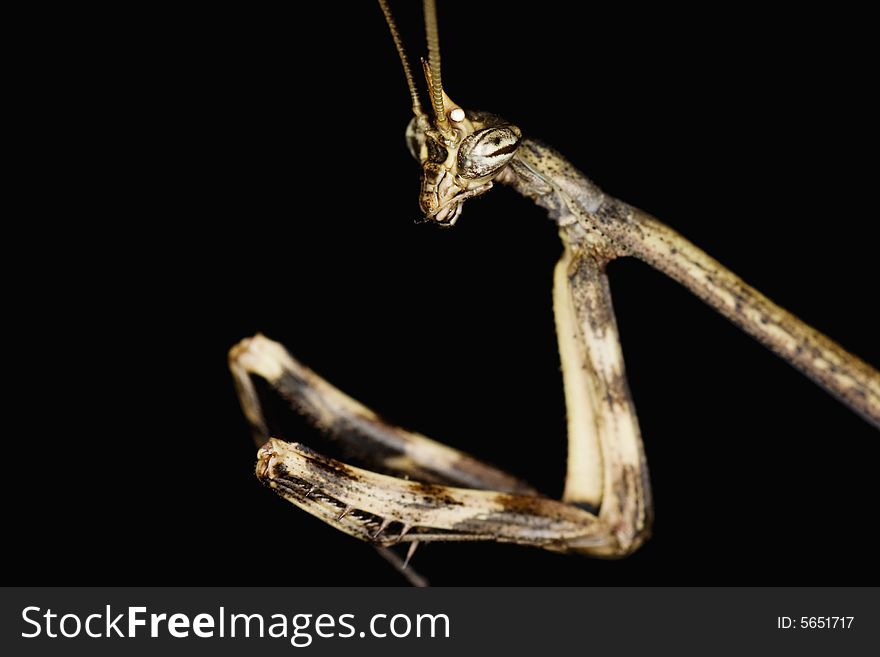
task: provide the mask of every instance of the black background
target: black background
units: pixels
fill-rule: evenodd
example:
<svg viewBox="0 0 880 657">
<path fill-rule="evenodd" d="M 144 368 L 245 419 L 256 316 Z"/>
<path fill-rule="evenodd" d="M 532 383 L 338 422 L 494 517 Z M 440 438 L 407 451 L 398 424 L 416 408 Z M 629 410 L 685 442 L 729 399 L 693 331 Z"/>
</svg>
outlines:
<svg viewBox="0 0 880 657">
<path fill-rule="evenodd" d="M 402 74 L 378 7 L 365 3 L 297 3 L 295 11 L 97 16 L 71 38 L 64 15 L 34 22 L 29 90 L 22 99 L 37 124 L 23 132 L 35 144 L 20 170 L 33 187 L 6 249 L 23 263 L 7 274 L 11 357 L 25 362 L 9 414 L 16 421 L 7 451 L 7 577 L 17 584 L 398 584 L 404 581 L 368 547 L 320 523 L 260 487 L 253 475 L 254 450 L 225 366 L 226 351 L 238 340 L 261 330 L 342 389 L 391 420 L 505 467 L 553 495 L 561 493 L 565 461 L 564 410 L 550 299 L 552 268 L 560 253 L 558 237 L 543 211 L 503 188 L 467 205 L 454 231 L 416 224 L 418 172 L 402 140 L 410 109 Z M 531 135 L 553 144 L 608 192 L 657 215 L 784 306 L 873 364 L 878 364 L 874 224 L 877 131 L 866 17 L 842 12 L 777 15 L 746 5 L 694 10 L 593 9 L 583 16 L 565 3 L 439 3 L 446 89 L 462 105 L 501 113 Z M 436 544 L 421 547 L 413 563 L 436 584 L 875 584 L 877 431 L 672 282 L 637 261 L 620 261 L 609 267 L 625 356 L 651 469 L 656 515 L 654 537 L 640 552 L 623 561 L 597 561 L 512 546 Z M 411 58 L 424 52 L 418 3 L 395 3 Z M 315 439 L 303 426 L 297 440 Z"/>
</svg>

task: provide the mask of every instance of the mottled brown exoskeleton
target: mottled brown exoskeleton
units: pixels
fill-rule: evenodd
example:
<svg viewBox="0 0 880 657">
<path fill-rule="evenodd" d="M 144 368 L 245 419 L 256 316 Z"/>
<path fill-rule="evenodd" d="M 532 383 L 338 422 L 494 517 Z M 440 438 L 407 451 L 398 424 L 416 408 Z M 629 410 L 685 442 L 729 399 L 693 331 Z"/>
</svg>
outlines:
<svg viewBox="0 0 880 657">
<path fill-rule="evenodd" d="M 380 1 L 408 80 L 414 115 L 406 131 L 408 147 L 423 169 L 419 202 L 425 219 L 443 227 L 453 226 L 460 217 L 464 201 L 488 191 L 495 183 L 509 185 L 547 210 L 557 225 L 565 251 L 554 274 L 554 305 L 568 419 L 568 459 L 565 486 L 561 502 L 543 497 L 527 484 L 464 453 L 389 424 L 293 359 L 280 345 L 258 334 L 233 348 L 229 358 L 244 409 L 260 445 L 256 475 L 287 500 L 352 536 L 383 547 L 409 541 L 411 554 L 418 542 L 483 540 L 507 542 L 603 557 L 623 557 L 639 547 L 649 536 L 652 512 L 649 480 L 639 428 L 627 383 L 605 268 L 611 260 L 627 256 L 637 257 L 681 284 L 873 424 L 880 425 L 880 373 L 766 298 L 693 244 L 646 213 L 605 194 L 552 148 L 523 136 L 519 128 L 492 114 L 462 109 L 443 92 L 434 1 L 425 0 L 429 60 L 423 63 L 431 109 L 425 113 L 396 28 L 385 1 Z M 344 443 L 358 443 L 358 454 L 372 454 L 374 471 L 357 468 L 323 456 L 299 444 L 271 438 L 251 379 L 261 376 L 322 431 Z"/>
</svg>

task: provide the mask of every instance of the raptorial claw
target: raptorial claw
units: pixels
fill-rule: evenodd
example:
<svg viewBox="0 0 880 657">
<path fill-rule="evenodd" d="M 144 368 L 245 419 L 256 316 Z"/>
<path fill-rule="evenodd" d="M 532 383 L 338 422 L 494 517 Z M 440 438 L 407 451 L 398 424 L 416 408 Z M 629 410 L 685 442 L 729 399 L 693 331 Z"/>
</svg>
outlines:
<svg viewBox="0 0 880 657">
<path fill-rule="evenodd" d="M 406 569 L 420 542 L 417 540 L 412 542 L 411 543 L 409 549 L 408 549 L 406 557 L 403 564 L 402 569 Z"/>
<path fill-rule="evenodd" d="M 380 535 L 387 527 L 391 523 L 390 518 L 385 518 L 382 522 L 379 527 L 376 531 L 372 536 L 372 540 L 377 540 Z"/>
</svg>

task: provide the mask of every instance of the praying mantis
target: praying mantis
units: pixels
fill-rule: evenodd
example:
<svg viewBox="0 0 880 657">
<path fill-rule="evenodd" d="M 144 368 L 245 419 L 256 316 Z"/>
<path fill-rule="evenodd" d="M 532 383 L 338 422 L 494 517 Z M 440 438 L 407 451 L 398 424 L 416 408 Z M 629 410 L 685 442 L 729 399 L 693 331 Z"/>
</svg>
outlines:
<svg viewBox="0 0 880 657">
<path fill-rule="evenodd" d="M 348 398 L 293 359 L 278 344 L 260 336 L 245 341 L 232 350 L 230 360 L 246 414 L 261 444 L 269 435 L 252 382 L 254 375 L 267 381 L 320 428 L 348 443 L 360 442 L 361 461 L 386 474 L 377 474 L 322 457 L 299 445 L 273 440 L 261 449 L 257 474 L 281 495 L 344 532 L 381 545 L 457 540 L 496 540 L 600 556 L 625 556 L 638 548 L 649 535 L 651 520 L 650 486 L 635 413 L 628 393 L 604 271 L 607 262 L 634 254 L 674 278 L 832 390 L 872 423 L 878 423 L 878 373 L 779 309 L 654 219 L 600 192 L 576 171 L 569 171 L 561 157 L 493 117 L 466 114 L 439 89 L 430 90 L 431 103 L 409 131 L 411 151 L 429 168 L 422 194 L 422 210 L 440 224 L 455 224 L 463 208 L 456 195 L 485 194 L 487 182 L 508 184 L 550 210 L 558 224 L 566 249 L 555 276 L 555 305 L 569 419 L 569 463 L 562 503 L 540 496 L 526 483 L 458 452 L 381 422 L 372 412 Z M 460 172 L 443 171 L 447 163 L 467 171 L 475 186 L 469 189 L 449 184 Z M 472 135 L 470 160 L 450 151 L 461 148 Z M 438 59 L 435 73 L 428 65 L 425 77 L 440 80 Z M 437 128 L 442 116 L 458 126 Z"/>
</svg>

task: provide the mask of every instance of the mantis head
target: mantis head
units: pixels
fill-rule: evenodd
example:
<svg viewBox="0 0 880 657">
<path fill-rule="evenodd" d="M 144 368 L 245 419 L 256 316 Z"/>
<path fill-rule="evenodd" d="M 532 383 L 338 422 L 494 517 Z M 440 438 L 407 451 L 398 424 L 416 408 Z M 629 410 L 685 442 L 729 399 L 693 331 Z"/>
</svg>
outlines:
<svg viewBox="0 0 880 657">
<path fill-rule="evenodd" d="M 490 190 L 494 180 L 505 168 L 516 152 L 521 140 L 521 131 L 515 126 L 492 114 L 465 110 L 451 100 L 442 88 L 440 66 L 439 41 L 434 0 L 424 0 L 429 60 L 422 63 L 433 112 L 432 117 L 422 110 L 414 80 L 395 24 L 385 0 L 379 0 L 401 60 L 411 95 L 414 116 L 406 129 L 406 139 L 410 152 L 422 166 L 421 187 L 419 201 L 425 220 L 446 227 L 454 225 L 461 213 L 463 202 Z"/>
</svg>

